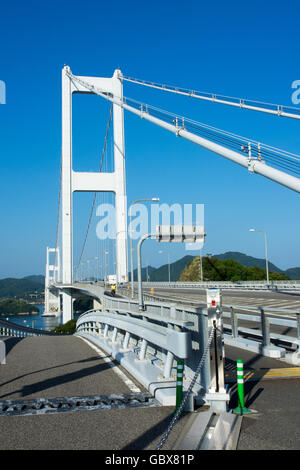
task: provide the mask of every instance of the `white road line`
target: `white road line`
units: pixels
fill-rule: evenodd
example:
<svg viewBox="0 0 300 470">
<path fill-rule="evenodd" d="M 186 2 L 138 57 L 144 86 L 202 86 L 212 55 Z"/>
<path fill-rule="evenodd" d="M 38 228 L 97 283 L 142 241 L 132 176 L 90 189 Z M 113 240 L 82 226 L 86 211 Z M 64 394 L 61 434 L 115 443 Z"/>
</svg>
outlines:
<svg viewBox="0 0 300 470">
<path fill-rule="evenodd" d="M 141 390 L 135 385 L 133 381 L 126 376 L 112 361 L 112 360 L 107 357 L 102 351 L 102 350 L 85 338 L 84 338 L 80 336 L 76 336 L 78 337 L 87 343 L 90 347 L 96 351 L 99 355 L 112 369 L 133 393 L 141 393 Z"/>
</svg>

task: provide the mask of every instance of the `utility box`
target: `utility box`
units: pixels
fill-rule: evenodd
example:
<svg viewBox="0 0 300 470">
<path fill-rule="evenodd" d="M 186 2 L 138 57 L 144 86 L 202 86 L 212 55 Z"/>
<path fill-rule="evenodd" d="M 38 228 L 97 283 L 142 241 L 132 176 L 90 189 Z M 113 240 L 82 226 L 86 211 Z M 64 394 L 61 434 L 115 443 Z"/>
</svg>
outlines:
<svg viewBox="0 0 300 470">
<path fill-rule="evenodd" d="M 208 288 L 210 289 L 206 289 L 207 297 L 207 307 L 209 308 L 213 307 L 211 308 L 221 307 L 222 303 L 221 293 L 220 289 L 216 288 Z"/>
</svg>

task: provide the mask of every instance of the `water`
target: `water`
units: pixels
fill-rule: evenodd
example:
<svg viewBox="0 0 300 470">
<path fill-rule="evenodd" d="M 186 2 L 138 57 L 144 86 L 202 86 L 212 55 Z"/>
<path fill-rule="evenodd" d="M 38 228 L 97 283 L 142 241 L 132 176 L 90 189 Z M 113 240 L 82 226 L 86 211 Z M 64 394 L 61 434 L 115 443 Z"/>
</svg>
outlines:
<svg viewBox="0 0 300 470">
<path fill-rule="evenodd" d="M 60 317 L 42 317 L 44 310 L 44 304 L 37 304 L 35 305 L 39 310 L 39 314 L 27 315 L 11 315 L 1 317 L 20 325 L 43 330 L 50 331 L 62 322 Z"/>
</svg>

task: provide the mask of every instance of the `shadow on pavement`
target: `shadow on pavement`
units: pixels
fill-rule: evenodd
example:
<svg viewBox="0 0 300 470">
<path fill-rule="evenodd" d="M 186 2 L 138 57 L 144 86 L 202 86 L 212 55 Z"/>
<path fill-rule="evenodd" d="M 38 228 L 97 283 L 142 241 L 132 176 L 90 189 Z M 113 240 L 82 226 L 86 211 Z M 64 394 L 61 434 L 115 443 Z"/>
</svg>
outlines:
<svg viewBox="0 0 300 470">
<path fill-rule="evenodd" d="M 136 439 L 121 449 L 122 450 L 141 450 L 145 449 L 156 439 L 162 436 L 167 429 L 174 415 L 172 411 L 169 415 L 154 426 L 149 429 Z M 181 417 L 179 420 L 183 418 Z"/>
</svg>

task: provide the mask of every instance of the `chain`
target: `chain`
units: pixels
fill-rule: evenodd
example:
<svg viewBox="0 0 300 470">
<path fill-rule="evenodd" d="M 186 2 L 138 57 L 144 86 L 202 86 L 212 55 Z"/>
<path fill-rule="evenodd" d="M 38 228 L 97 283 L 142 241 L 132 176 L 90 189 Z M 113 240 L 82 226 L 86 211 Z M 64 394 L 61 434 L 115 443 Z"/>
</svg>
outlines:
<svg viewBox="0 0 300 470">
<path fill-rule="evenodd" d="M 202 367 L 205 361 L 214 335 L 215 327 L 214 325 L 209 336 L 207 345 L 205 349 L 194 376 L 185 396 L 180 406 L 174 416 L 171 422 L 166 431 L 162 437 L 155 450 L 160 450 L 165 443 L 169 435 L 179 418 L 191 393 L 197 379 L 200 373 Z"/>
</svg>

